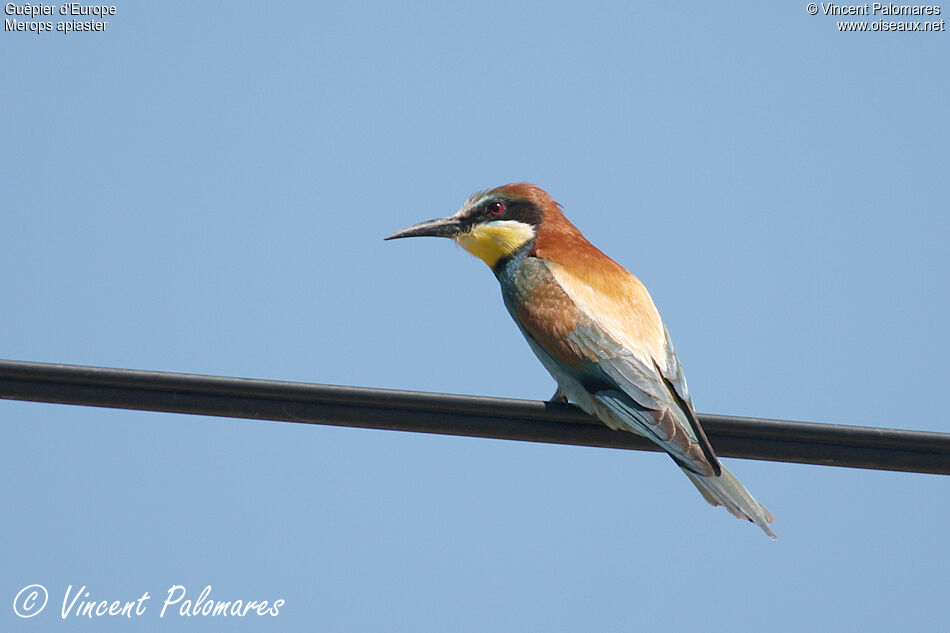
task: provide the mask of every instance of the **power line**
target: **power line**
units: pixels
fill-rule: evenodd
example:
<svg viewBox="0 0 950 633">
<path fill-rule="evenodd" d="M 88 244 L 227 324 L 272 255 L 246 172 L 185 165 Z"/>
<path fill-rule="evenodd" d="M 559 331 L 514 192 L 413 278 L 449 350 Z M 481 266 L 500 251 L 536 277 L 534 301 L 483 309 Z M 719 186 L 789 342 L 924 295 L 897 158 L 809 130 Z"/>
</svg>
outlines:
<svg viewBox="0 0 950 633">
<path fill-rule="evenodd" d="M 602 447 L 657 451 L 655 444 L 633 434 L 611 430 L 573 406 L 535 401 L 454 395 L 163 372 L 0 360 L 0 398 L 42 402 L 367 428 Z M 950 475 L 950 434 L 700 414 L 699 419 L 719 456 L 776 461 Z"/>
</svg>

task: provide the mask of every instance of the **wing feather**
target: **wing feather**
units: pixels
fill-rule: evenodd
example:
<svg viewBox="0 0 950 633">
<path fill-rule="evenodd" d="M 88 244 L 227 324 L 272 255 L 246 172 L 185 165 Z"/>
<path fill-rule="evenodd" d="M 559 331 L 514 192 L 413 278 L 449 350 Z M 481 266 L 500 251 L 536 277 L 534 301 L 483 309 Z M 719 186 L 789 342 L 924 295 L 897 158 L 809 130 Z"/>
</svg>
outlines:
<svg viewBox="0 0 950 633">
<path fill-rule="evenodd" d="M 551 271 L 552 283 L 545 284 L 545 295 L 552 295 L 552 286 L 557 288 L 559 311 L 571 314 L 571 331 L 548 332 L 552 319 L 523 319 L 522 324 L 538 343 L 554 355 L 564 360 L 565 350 L 570 350 L 572 365 L 585 383 L 604 386 L 590 393 L 610 417 L 605 423 L 646 436 L 667 450 L 682 467 L 704 476 L 719 475 L 721 468 L 692 407 L 685 378 L 668 333 L 646 291 L 635 294 L 640 304 L 646 301 L 649 305 L 637 305 L 634 321 L 649 323 L 650 327 L 632 330 L 629 323 L 618 324 L 618 309 L 602 310 L 604 299 L 588 288 L 575 293 L 571 286 L 580 283 L 577 279 L 555 274 Z M 631 336 L 658 331 L 662 337 L 659 341 L 647 340 L 634 344 Z M 638 279 L 630 276 L 641 289 Z"/>
</svg>

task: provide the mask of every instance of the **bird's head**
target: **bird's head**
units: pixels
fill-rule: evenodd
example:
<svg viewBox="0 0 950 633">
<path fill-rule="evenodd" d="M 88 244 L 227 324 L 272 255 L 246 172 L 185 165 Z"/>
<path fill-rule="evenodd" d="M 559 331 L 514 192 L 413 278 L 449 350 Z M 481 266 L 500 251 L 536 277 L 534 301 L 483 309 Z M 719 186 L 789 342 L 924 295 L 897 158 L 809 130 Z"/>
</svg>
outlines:
<svg viewBox="0 0 950 633">
<path fill-rule="evenodd" d="M 430 236 L 451 238 L 471 254 L 481 259 L 493 269 L 502 261 L 522 249 L 536 238 L 538 228 L 552 211 L 559 214 L 558 206 L 544 190 L 527 183 L 513 183 L 472 195 L 454 215 L 415 224 L 388 236 L 386 240 L 409 237 Z"/>
</svg>

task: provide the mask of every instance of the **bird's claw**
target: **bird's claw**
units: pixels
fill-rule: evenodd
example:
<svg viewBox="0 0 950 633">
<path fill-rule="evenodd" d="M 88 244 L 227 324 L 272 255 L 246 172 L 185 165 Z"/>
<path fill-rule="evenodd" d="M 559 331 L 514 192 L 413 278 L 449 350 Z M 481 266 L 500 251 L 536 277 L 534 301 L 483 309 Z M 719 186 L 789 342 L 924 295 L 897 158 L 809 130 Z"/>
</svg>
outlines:
<svg viewBox="0 0 950 633">
<path fill-rule="evenodd" d="M 554 394 L 549 398 L 548 402 L 555 403 L 568 404 L 568 399 L 565 393 L 558 387 Z"/>
</svg>

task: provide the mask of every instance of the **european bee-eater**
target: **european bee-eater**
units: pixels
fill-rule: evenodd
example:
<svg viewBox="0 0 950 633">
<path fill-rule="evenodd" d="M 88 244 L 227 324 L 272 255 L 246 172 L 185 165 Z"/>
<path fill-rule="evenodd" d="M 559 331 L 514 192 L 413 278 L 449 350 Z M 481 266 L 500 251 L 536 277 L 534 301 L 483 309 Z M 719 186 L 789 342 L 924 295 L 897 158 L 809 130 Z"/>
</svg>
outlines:
<svg viewBox="0 0 950 633">
<path fill-rule="evenodd" d="M 711 505 L 724 505 L 734 516 L 754 522 L 773 539 L 772 514 L 752 497 L 739 480 L 721 466 L 695 414 L 685 377 L 668 333 L 647 290 L 638 279 L 591 244 L 563 214 L 560 207 L 544 190 L 527 183 L 514 183 L 472 195 L 453 216 L 416 224 L 390 235 L 387 239 L 421 236 L 449 237 L 490 267 L 500 282 L 504 303 L 535 354 L 558 383 L 555 399 L 567 399 L 611 428 L 643 435 L 660 446 L 671 456 Z"/>
</svg>

